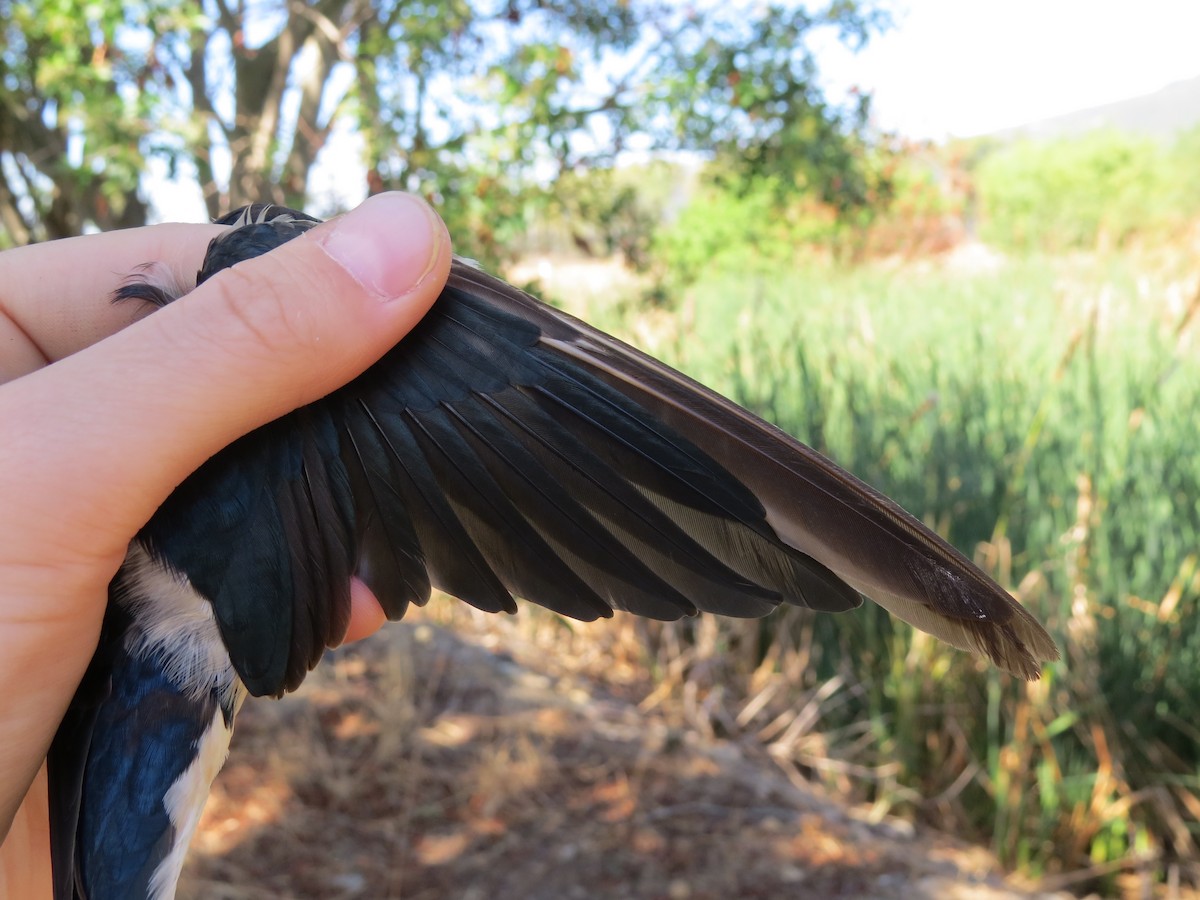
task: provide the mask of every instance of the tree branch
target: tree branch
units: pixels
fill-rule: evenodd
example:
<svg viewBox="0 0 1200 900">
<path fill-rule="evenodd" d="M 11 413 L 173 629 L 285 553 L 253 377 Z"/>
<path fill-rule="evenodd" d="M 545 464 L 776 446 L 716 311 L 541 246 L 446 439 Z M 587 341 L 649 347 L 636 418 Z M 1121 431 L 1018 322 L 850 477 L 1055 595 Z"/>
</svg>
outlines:
<svg viewBox="0 0 1200 900">
<path fill-rule="evenodd" d="M 20 212 L 18 199 L 9 184 L 4 169 L 5 158 L 0 156 L 0 222 L 11 246 L 21 246 L 32 242 L 34 233 L 35 223 L 28 222 Z M 12 162 L 10 157 L 7 161 Z"/>
</svg>

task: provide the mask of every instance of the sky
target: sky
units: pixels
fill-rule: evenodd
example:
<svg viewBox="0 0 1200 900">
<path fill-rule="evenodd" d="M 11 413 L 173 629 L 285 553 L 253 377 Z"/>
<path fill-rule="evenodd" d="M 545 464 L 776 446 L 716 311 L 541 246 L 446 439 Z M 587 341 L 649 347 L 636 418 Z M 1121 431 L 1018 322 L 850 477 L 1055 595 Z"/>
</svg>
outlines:
<svg viewBox="0 0 1200 900">
<path fill-rule="evenodd" d="M 1200 75 L 1200 2 L 1193 0 L 939 0 L 891 0 L 897 26 L 856 55 L 832 46 L 820 53 L 819 62 L 831 89 L 856 85 L 873 93 L 878 126 L 912 137 L 937 139 L 978 135 L 1152 92 L 1172 82 Z"/>
</svg>

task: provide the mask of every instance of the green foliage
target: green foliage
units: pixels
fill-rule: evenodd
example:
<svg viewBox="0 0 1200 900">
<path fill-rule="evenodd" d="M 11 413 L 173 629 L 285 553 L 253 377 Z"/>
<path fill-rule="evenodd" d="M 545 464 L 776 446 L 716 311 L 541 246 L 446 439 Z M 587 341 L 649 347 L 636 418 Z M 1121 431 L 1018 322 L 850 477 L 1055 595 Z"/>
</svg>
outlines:
<svg viewBox="0 0 1200 900">
<path fill-rule="evenodd" d="M 558 252 L 580 251 L 586 258 L 619 257 L 634 270 L 644 270 L 651 261 L 655 236 L 674 208 L 681 205 L 693 180 L 689 167 L 656 160 L 645 164 L 574 170 L 557 178 L 552 192 L 533 191 L 528 205 L 536 225 L 513 249 Z"/>
<path fill-rule="evenodd" d="M 738 161 L 736 175 L 780 180 L 783 171 L 849 208 L 862 201 L 851 189 L 864 180 L 857 171 L 862 115 L 829 104 L 818 87 L 810 45 L 816 35 L 834 28 L 845 41 L 859 45 L 888 21 L 870 2 L 842 2 L 815 12 L 796 2 L 757 7 L 705 3 L 682 8 L 665 3 L 609 0 L 603 3 L 511 3 L 502 22 L 471 4 L 459 4 L 456 27 L 415 48 L 402 19 L 396 40 L 409 47 L 408 65 L 397 68 L 386 64 L 386 42 L 359 45 L 359 127 L 372 143 L 368 163 L 382 186 L 419 187 L 451 207 L 459 198 L 446 189 L 447 178 L 475 169 L 485 177 L 506 180 L 529 198 L 550 183 L 552 200 L 528 199 L 530 214 L 548 216 L 589 253 L 617 248 L 636 265 L 644 264 L 656 210 L 629 177 L 609 171 L 618 154 L 633 143 L 641 149 L 690 150 Z M 471 232 L 455 234 L 473 252 Z"/>
<path fill-rule="evenodd" d="M 708 267 L 716 263 L 728 268 L 758 271 L 790 261 L 807 242 L 827 237 L 832 225 L 832 216 L 823 216 L 811 201 L 804 205 L 816 213 L 807 217 L 798 202 L 783 210 L 779 204 L 776 184 L 770 179 L 761 179 L 741 190 L 731 190 L 710 181 L 703 185 L 669 227 L 663 229 L 656 238 L 655 250 L 663 268 L 674 284 L 691 284 Z"/>
<path fill-rule="evenodd" d="M 1099 132 L 1076 138 L 995 146 L 979 142 L 938 146 L 885 141 L 856 147 L 852 169 L 865 193 L 863 205 L 853 207 L 831 202 L 822 189 L 795 180 L 761 172 L 747 175 L 720 157 L 707 167 L 688 207 L 658 232 L 654 240 L 654 254 L 667 292 L 677 294 L 713 263 L 730 271 L 768 268 L 806 258 L 860 259 L 880 255 L 910 256 L 947 250 L 971 235 L 978 222 L 982 238 L 1004 250 L 1054 252 L 1170 240 L 1200 214 L 1200 131 L 1200 127 L 1167 144 L 1111 132 Z"/>
<path fill-rule="evenodd" d="M 980 161 L 976 174 L 984 221 L 983 237 L 999 246 L 1022 251 L 1039 250 L 1048 252 L 1093 247 L 1100 243 L 1118 245 L 1137 235 L 1165 235 L 1200 211 L 1200 177 L 1196 173 L 1196 152 L 1200 150 L 1200 131 L 1183 135 L 1173 146 L 1116 132 L 1100 131 L 1077 137 L 1045 141 L 1022 141 L 991 151 Z"/>
<path fill-rule="evenodd" d="M 1200 124 L 1178 135 L 1169 149 L 1165 162 L 1165 179 L 1170 195 L 1169 207 L 1189 217 L 1200 211 L 1200 166 L 1196 165 L 1200 157 Z M 1170 225 L 1178 225 L 1176 221 Z"/>
<path fill-rule="evenodd" d="M 683 149 L 721 156 L 740 177 L 767 175 L 787 191 L 799 183 L 842 209 L 862 204 L 864 179 L 857 168 L 866 99 L 845 110 L 828 102 L 818 85 L 811 45 L 827 33 L 858 47 L 888 21 L 871 0 L 844 0 L 812 10 L 797 0 L 772 4 L 678 4 L 656 0 L 605 0 L 601 2 L 516 0 L 499 5 L 483 0 L 334 0 L 305 4 L 199 1 L 166 8 L 155 0 L 113 9 L 77 0 L 43 0 L 28 5 L 0 1 L 5 20 L 1 57 L 7 88 L 20 87 L 8 120 L 32 103 L 62 138 L 36 155 L 0 130 L 0 149 L 29 169 L 28 183 L 0 198 L 0 217 L 11 218 L 34 189 L 49 193 L 75 175 L 107 203 L 130 206 L 129 225 L 146 216 L 144 204 L 134 204 L 146 155 L 159 154 L 181 178 L 195 172 L 210 216 L 251 200 L 307 206 L 310 174 L 336 127 L 351 126 L 362 139 L 368 190 L 392 188 L 423 191 L 453 218 L 460 249 L 491 261 L 503 255 L 531 212 L 530 193 L 589 169 L 607 168 L 624 149 Z M 633 257 L 645 251 L 633 233 L 643 222 L 628 190 L 612 199 L 606 231 Z M 52 235 L 82 228 L 82 189 L 64 200 L 69 217 Z M 63 166 L 68 141 L 86 136 L 85 162 Z"/>
<path fill-rule="evenodd" d="M 741 675 L 761 687 L 764 664 L 779 674 L 799 671 L 778 704 L 745 723 L 752 733 L 835 685 L 814 726 L 834 772 L 857 771 L 858 787 L 880 804 L 910 808 L 947 828 L 990 841 L 1003 860 L 1036 874 L 1110 863 L 1132 865 L 1140 852 L 1160 862 L 1194 859 L 1200 822 L 1194 800 L 1200 776 L 1200 466 L 1191 411 L 1200 406 L 1200 363 L 1194 350 L 1196 309 L 1153 301 L 1179 289 L 1125 262 L 1050 263 L 1035 259 L 971 277 L 806 265 L 786 276 L 709 267 L 693 289 L 684 322 L 655 352 L 812 444 L 925 518 L 1013 590 L 1050 626 L 1066 656 L 1038 683 L 1024 687 L 869 607 L 844 617 L 783 615 L 762 631 L 763 649 L 747 660 Z M 730 658 L 744 627 L 722 622 Z M 799 764 L 811 766 L 812 747 L 796 754 Z M 730 685 L 736 672 L 708 678 Z M 624 332 L 646 329 L 627 320 Z"/>
<path fill-rule="evenodd" d="M 759 15 L 736 3 L 711 10 L 706 25 L 674 42 L 656 98 L 663 102 L 658 117 L 672 123 L 684 146 L 716 149 L 717 171 L 729 179 L 727 186 L 757 191 L 768 185 L 784 201 L 798 194 L 810 196 L 841 211 L 859 208 L 868 202 L 870 184 L 862 165 L 865 145 L 860 136 L 869 115 L 870 99 L 864 94 L 846 108 L 830 106 L 819 86 L 815 61 L 807 44 L 822 28 L 834 28 L 844 42 L 853 47 L 864 45 L 872 32 L 885 30 L 891 23 L 886 12 L 870 4 L 835 2 L 819 13 L 804 6 L 773 4 Z"/>
<path fill-rule="evenodd" d="M 0 1 L 0 227 L 1 241 L 11 244 L 80 233 L 85 227 L 112 228 L 142 223 L 146 209 L 138 194 L 157 106 L 148 85 L 163 74 L 155 61 L 155 33 L 196 23 L 196 10 L 188 4 L 151 2 L 119 5 L 52 0 Z"/>
<path fill-rule="evenodd" d="M 653 240 L 653 254 L 666 289 L 673 293 L 695 281 L 711 265 L 729 271 L 761 272 L 814 256 L 854 257 L 863 249 L 870 226 L 887 213 L 895 190 L 898 172 L 916 180 L 916 167 L 904 164 L 903 158 L 886 145 L 869 148 L 862 144 L 854 150 L 852 167 L 862 193 L 862 204 L 856 206 L 847 198 L 832 203 L 823 187 L 797 185 L 796 179 L 768 174 L 743 174 L 726 166 L 721 158 L 705 168 L 688 204 L 658 230 Z"/>
</svg>

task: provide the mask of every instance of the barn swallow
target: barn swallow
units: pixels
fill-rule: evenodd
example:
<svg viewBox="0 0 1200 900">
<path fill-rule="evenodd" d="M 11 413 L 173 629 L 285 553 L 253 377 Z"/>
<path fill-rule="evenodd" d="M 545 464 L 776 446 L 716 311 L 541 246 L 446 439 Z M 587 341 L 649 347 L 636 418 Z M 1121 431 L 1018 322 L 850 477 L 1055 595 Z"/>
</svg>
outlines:
<svg viewBox="0 0 1200 900">
<path fill-rule="evenodd" d="M 516 596 L 577 620 L 593 620 L 621 610 L 666 621 L 703 612 L 740 617 L 762 616 L 784 603 L 832 613 L 856 608 L 864 595 L 912 625 L 1028 680 L 1059 652 L 1038 621 L 962 554 L 890 500 L 792 437 L 662 363 L 457 259 L 443 294 L 413 331 L 350 384 L 243 437 L 214 456 L 174 491 L 134 540 L 113 583 L 99 646 L 50 750 L 49 760 L 55 900 L 171 897 L 212 781 L 224 762 L 236 713 L 247 695 L 277 697 L 295 689 L 348 627 L 350 577 L 362 578 L 394 621 L 437 588 L 487 612 L 516 612 Z M 320 220 L 283 207 L 255 204 L 218 221 L 230 227 L 210 243 L 196 284 L 306 232 Z M 116 299 L 162 307 L 176 299 L 171 290 L 143 278 L 121 287 Z"/>
</svg>

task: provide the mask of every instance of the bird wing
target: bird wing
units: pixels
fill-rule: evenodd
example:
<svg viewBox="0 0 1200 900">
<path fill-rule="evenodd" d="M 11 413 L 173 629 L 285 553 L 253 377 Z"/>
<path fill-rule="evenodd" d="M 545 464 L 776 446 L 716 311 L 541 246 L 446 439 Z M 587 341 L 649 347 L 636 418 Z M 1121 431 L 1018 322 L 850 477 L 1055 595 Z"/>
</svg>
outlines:
<svg viewBox="0 0 1200 900">
<path fill-rule="evenodd" d="M 905 621 L 961 649 L 985 655 L 1003 669 L 1026 678 L 1037 677 L 1041 662 L 1059 658 L 1056 645 L 1037 620 L 959 551 L 888 498 L 808 446 L 713 391 L 630 346 L 481 272 L 456 267 L 450 282 L 485 298 L 490 306 L 521 318 L 540 329 L 542 345 L 569 359 L 645 409 L 651 416 L 698 446 L 761 501 L 769 527 L 788 546 L 820 562 L 847 583 Z"/>
<path fill-rule="evenodd" d="M 1023 677 L 1037 677 L 1040 661 L 1057 657 L 1053 642 L 1031 615 L 952 547 L 890 501 L 803 444 L 656 360 L 466 264 L 455 262 L 447 289 L 418 327 L 363 375 L 326 398 L 258 430 L 214 457 L 167 501 L 143 534 L 148 545 L 211 600 L 233 663 L 252 694 L 277 694 L 294 688 L 344 631 L 348 616 L 348 579 L 356 573 L 373 589 L 391 619 L 427 599 L 432 585 L 487 611 L 515 611 L 514 596 L 585 621 L 623 610 L 664 620 L 703 611 L 758 617 L 784 602 L 832 612 L 856 607 L 863 592 L 906 621 Z"/>
</svg>

